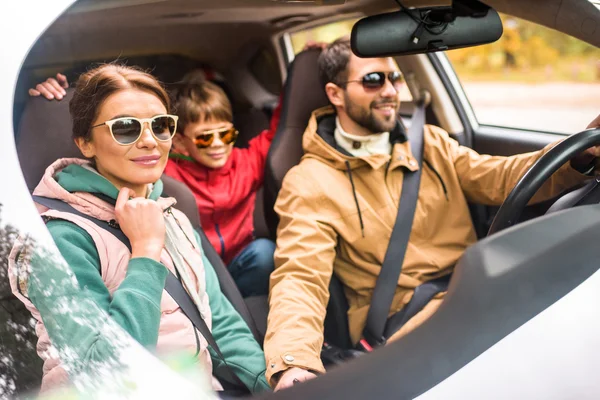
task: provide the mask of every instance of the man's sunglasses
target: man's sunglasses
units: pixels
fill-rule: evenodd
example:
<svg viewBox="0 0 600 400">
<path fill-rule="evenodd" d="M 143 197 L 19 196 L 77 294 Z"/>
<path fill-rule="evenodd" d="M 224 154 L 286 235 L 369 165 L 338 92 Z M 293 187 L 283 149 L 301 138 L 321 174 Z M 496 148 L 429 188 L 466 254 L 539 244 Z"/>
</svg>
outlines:
<svg viewBox="0 0 600 400">
<path fill-rule="evenodd" d="M 393 71 L 388 73 L 380 72 L 372 72 L 365 75 L 359 80 L 351 80 L 344 83 L 356 82 L 361 83 L 364 89 L 369 90 L 379 90 L 385 85 L 386 77 L 397 91 L 400 89 L 400 85 L 404 82 L 404 79 L 402 73 L 398 71 Z"/>
<path fill-rule="evenodd" d="M 233 143 L 237 138 L 239 133 L 238 130 L 233 127 L 225 127 L 227 128 L 222 128 L 205 131 L 198 135 L 192 140 L 196 147 L 201 149 L 210 147 L 214 141 L 216 135 L 218 135 L 221 141 L 226 145 Z"/>
<path fill-rule="evenodd" d="M 177 126 L 178 117 L 174 115 L 159 115 L 154 117 L 142 119 L 133 117 L 123 117 L 110 120 L 91 127 L 95 128 L 103 125 L 107 125 L 114 140 L 121 145 L 130 145 L 136 143 L 142 135 L 144 124 L 148 123 L 151 131 L 154 137 L 157 141 L 164 142 L 169 141 L 175 134 Z"/>
</svg>

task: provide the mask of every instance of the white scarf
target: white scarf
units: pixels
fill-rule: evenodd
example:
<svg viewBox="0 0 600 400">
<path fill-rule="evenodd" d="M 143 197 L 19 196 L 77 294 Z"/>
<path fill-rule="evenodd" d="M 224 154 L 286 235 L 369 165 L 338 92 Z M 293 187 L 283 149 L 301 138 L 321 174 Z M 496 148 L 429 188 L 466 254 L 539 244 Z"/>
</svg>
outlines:
<svg viewBox="0 0 600 400">
<path fill-rule="evenodd" d="M 334 132 L 334 136 L 337 144 L 353 156 L 356 157 L 368 156 L 376 154 L 391 154 L 392 146 L 389 140 L 389 132 L 385 132 L 366 136 L 358 136 L 347 133 L 342 127 L 338 117 L 336 117 L 336 128 Z"/>
</svg>

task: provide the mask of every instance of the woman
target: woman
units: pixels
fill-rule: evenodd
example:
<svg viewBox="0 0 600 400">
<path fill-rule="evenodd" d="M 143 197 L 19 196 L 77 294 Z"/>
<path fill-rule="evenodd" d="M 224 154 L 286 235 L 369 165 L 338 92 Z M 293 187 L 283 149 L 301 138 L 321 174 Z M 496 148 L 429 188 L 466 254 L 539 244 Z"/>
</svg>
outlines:
<svg viewBox="0 0 600 400">
<path fill-rule="evenodd" d="M 269 277 L 274 268 L 273 256 L 275 248 L 274 242 L 268 239 L 254 237 L 253 215 L 256 193 L 263 183 L 266 156 L 274 136 L 279 118 L 279 108 L 275 111 L 270 127 L 249 142 L 248 148 L 233 148 L 238 132 L 232 122 L 233 116 L 231 103 L 223 90 L 217 85 L 202 78 L 196 79 L 188 78 L 177 92 L 175 109 L 179 118 L 178 133 L 174 138 L 178 148 L 184 149 L 185 155 L 173 153 L 165 170 L 166 174 L 186 184 L 195 195 L 202 225 L 211 243 L 221 255 L 243 296 L 264 295 L 268 294 Z"/>
<path fill-rule="evenodd" d="M 85 218 L 63 212 L 46 210 L 47 226 L 59 250 L 77 279 L 80 287 L 124 330 L 145 347 L 159 354 L 184 351 L 195 357 L 206 371 L 213 371 L 213 361 L 205 339 L 199 335 L 173 299 L 163 291 L 168 270 L 179 276 L 212 332 L 228 364 L 251 391 L 256 392 L 269 388 L 264 378 L 265 364 L 263 352 L 244 322 L 221 292 L 214 269 L 202 252 L 199 238 L 184 215 L 173 207 L 174 199 L 161 198 L 162 184 L 160 178 L 166 166 L 178 117 L 169 114 L 170 104 L 168 95 L 153 76 L 132 68 L 109 64 L 93 69 L 80 77 L 70 104 L 75 142 L 87 160 L 62 158 L 49 167 L 34 194 L 61 200 L 87 215 L 106 221 L 115 221 L 130 241 L 131 251 L 120 241 Z M 69 327 L 69 342 L 79 357 L 92 363 L 97 362 L 106 341 L 68 313 L 50 318 L 47 331 L 44 325 L 48 303 L 45 294 L 54 281 L 51 277 L 44 281 L 29 279 L 27 289 L 28 299 L 23 296 L 22 288 L 11 280 L 13 291 L 31 309 L 38 322 L 38 353 L 45 361 L 42 391 L 67 380 L 67 375 L 53 352 L 47 351 L 53 339 L 59 340 L 57 327 Z M 214 376 L 211 383 L 216 391 L 223 388 Z"/>
<path fill-rule="evenodd" d="M 220 86 L 207 80 L 207 71 L 199 69 L 187 74 L 175 91 L 176 107 L 178 118 L 178 132 L 174 139 L 175 150 L 165 170 L 166 174 L 186 184 L 195 195 L 203 229 L 212 245 L 220 253 L 243 297 L 268 294 L 269 277 L 274 268 L 274 242 L 264 238 L 255 238 L 253 217 L 256 193 L 263 183 L 266 157 L 279 121 L 279 107 L 275 111 L 269 128 L 250 141 L 248 148 L 233 148 L 238 133 L 233 124 L 232 106 L 227 95 Z M 33 96 L 42 95 L 48 99 L 62 99 L 69 85 L 64 75 L 57 73 L 57 79 L 49 78 L 28 91 Z"/>
</svg>

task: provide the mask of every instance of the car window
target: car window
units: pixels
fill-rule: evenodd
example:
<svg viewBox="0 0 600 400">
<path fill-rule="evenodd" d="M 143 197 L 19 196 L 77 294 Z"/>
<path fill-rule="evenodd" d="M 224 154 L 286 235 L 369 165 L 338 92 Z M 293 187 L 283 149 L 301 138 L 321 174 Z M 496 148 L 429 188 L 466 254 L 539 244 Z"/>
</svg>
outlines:
<svg viewBox="0 0 600 400">
<path fill-rule="evenodd" d="M 505 31 L 500 40 L 491 44 L 446 52 L 462 84 L 479 124 L 570 134 L 583 130 L 582 121 L 591 121 L 598 113 L 600 86 L 600 50 L 568 35 L 515 17 L 501 15 Z"/>
<path fill-rule="evenodd" d="M 330 23 L 292 33 L 289 35 L 293 54 L 295 55 L 302 51 L 308 42 L 321 42 L 330 43 L 339 38 L 346 35 L 350 35 L 353 25 L 359 20 L 355 18 Z M 401 101 L 409 102 L 413 100 L 407 85 L 403 85 L 403 88 L 401 92 Z"/>
<path fill-rule="evenodd" d="M 345 35 L 349 35 L 353 26 L 359 19 L 349 19 L 326 24 L 295 32 L 290 35 L 291 42 L 294 54 L 298 54 L 309 41 L 318 42 L 324 42 L 329 43 Z"/>
</svg>

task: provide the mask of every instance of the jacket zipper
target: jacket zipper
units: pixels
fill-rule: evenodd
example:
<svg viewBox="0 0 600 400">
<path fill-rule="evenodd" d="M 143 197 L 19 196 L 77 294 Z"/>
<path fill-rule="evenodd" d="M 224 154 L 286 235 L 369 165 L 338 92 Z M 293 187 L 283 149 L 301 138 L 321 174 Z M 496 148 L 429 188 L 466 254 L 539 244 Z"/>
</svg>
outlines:
<svg viewBox="0 0 600 400">
<path fill-rule="evenodd" d="M 437 170 L 426 160 L 423 160 L 425 165 L 427 165 L 434 173 L 437 177 L 442 186 L 443 191 L 446 199 L 448 202 L 449 198 L 448 195 L 447 188 L 441 176 Z"/>
<path fill-rule="evenodd" d="M 219 238 L 220 243 L 221 247 L 221 258 L 224 259 L 225 255 L 225 242 L 220 230 L 219 224 L 215 224 L 215 230 Z"/>
<path fill-rule="evenodd" d="M 195 241 L 193 242 L 187 234 L 179 221 L 175 216 L 172 211 L 172 207 L 169 207 L 164 211 L 168 214 L 174 219 L 179 228 L 190 244 L 194 249 L 198 247 L 195 245 Z"/>
</svg>

